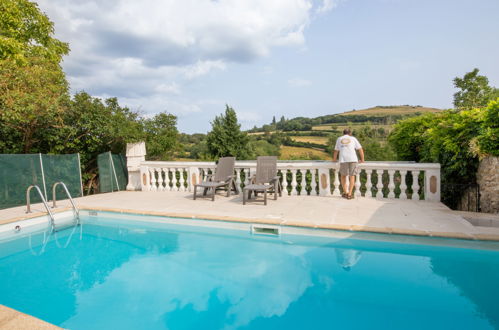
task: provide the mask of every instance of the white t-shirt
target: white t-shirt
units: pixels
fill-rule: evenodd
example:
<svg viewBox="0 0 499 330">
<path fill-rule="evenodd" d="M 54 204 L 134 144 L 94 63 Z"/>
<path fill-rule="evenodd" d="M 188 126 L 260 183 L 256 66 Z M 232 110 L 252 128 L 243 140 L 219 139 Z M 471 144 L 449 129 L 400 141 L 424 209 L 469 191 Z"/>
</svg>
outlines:
<svg viewBox="0 0 499 330">
<path fill-rule="evenodd" d="M 359 142 L 355 137 L 349 135 L 345 135 L 338 138 L 335 146 L 335 150 L 339 151 L 339 163 L 350 162 L 358 162 L 358 158 L 355 150 L 358 150 L 362 148 Z"/>
</svg>

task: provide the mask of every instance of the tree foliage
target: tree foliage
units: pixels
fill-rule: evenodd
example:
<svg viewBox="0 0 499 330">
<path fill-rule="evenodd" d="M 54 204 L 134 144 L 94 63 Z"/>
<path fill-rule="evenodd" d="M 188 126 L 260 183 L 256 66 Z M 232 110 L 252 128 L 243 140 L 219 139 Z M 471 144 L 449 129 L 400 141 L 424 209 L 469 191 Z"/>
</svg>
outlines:
<svg viewBox="0 0 499 330">
<path fill-rule="evenodd" d="M 441 163 L 442 182 L 446 184 L 459 184 L 474 183 L 476 179 L 476 173 L 480 158 L 490 155 L 499 156 L 499 99 L 490 102 L 486 108 L 478 108 L 457 112 L 448 110 L 441 113 L 431 114 L 405 120 L 397 124 L 389 137 L 389 141 L 400 160 Z M 442 200 L 452 206 L 455 196 L 446 195 L 444 190 Z"/>
<path fill-rule="evenodd" d="M 246 133 L 241 131 L 240 124 L 238 124 L 236 112 L 226 104 L 225 114 L 216 117 L 212 123 L 212 130 L 208 133 L 207 142 L 208 150 L 212 156 L 218 158 L 218 157 L 233 156 L 239 159 L 249 159 L 252 154 L 249 143 L 249 138 Z"/>
<path fill-rule="evenodd" d="M 9 59 L 13 60 L 18 64 L 27 64 L 33 58 L 43 58 L 53 63 L 59 64 L 63 56 L 69 53 L 69 45 L 53 37 L 54 32 L 54 28 L 53 24 L 45 14 L 41 12 L 36 3 L 25 0 L 2 0 L 0 3 L 0 60 L 4 60 Z"/>
<path fill-rule="evenodd" d="M 494 97 L 498 97 L 498 90 L 490 86 L 487 76 L 479 75 L 479 69 L 475 68 L 474 70 L 465 74 L 462 78 L 456 77 L 453 81 L 455 87 L 460 90 L 454 94 L 454 107 L 459 110 L 469 110 L 475 108 L 485 107 Z"/>
</svg>

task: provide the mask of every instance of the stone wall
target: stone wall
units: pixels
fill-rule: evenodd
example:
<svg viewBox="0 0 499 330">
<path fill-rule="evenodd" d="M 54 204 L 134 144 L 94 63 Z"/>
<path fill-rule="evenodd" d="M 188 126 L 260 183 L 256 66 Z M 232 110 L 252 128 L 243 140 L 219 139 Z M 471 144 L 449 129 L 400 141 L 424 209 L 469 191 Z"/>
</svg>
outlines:
<svg viewBox="0 0 499 330">
<path fill-rule="evenodd" d="M 480 206 L 482 212 L 491 213 L 499 213 L 499 157 L 487 157 L 481 160 L 477 174 L 477 182 L 480 187 Z"/>
</svg>

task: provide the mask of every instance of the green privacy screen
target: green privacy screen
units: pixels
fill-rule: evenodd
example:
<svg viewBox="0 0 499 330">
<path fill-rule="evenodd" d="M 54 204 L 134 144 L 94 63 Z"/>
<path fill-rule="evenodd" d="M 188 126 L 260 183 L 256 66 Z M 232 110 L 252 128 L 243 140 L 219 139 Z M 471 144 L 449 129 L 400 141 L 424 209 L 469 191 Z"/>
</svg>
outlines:
<svg viewBox="0 0 499 330">
<path fill-rule="evenodd" d="M 126 190 L 127 180 L 127 172 L 126 163 L 125 159 L 123 155 L 115 154 L 111 154 L 111 152 L 107 152 L 105 153 L 99 154 L 97 160 L 99 172 L 99 192 L 106 192 L 121 191 Z"/>
<path fill-rule="evenodd" d="M 81 181 L 80 162 L 78 154 L 55 155 L 29 154 L 0 154 L 0 209 L 26 204 L 26 191 L 28 187 L 33 184 L 38 185 L 44 196 L 48 200 L 52 200 L 52 187 L 55 182 L 61 181 L 65 183 L 72 197 L 78 197 L 83 195 Z M 42 202 L 34 188 L 31 192 L 31 203 Z M 57 199 L 66 199 L 61 186 L 57 187 Z"/>
</svg>

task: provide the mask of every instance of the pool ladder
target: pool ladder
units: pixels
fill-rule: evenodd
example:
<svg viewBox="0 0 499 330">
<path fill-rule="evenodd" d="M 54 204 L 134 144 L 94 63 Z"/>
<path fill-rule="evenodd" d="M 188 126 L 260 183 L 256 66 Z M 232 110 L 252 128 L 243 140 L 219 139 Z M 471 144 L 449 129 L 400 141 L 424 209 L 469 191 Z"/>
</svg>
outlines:
<svg viewBox="0 0 499 330">
<path fill-rule="evenodd" d="M 50 225 L 52 232 L 57 230 L 55 222 L 54 216 L 43 195 L 38 185 L 30 185 L 27 189 L 26 195 L 27 205 L 27 209 L 26 213 L 31 213 L 30 200 L 30 192 L 32 188 L 35 188 L 39 195 L 49 215 L 50 221 Z M 53 203 L 52 208 L 56 208 L 56 189 L 58 185 L 62 186 L 72 206 L 73 211 L 75 220 L 75 226 L 80 224 L 80 220 L 79 215 L 79 211 L 75 204 L 67 187 L 62 181 L 54 183 L 52 187 L 53 199 Z"/>
</svg>

